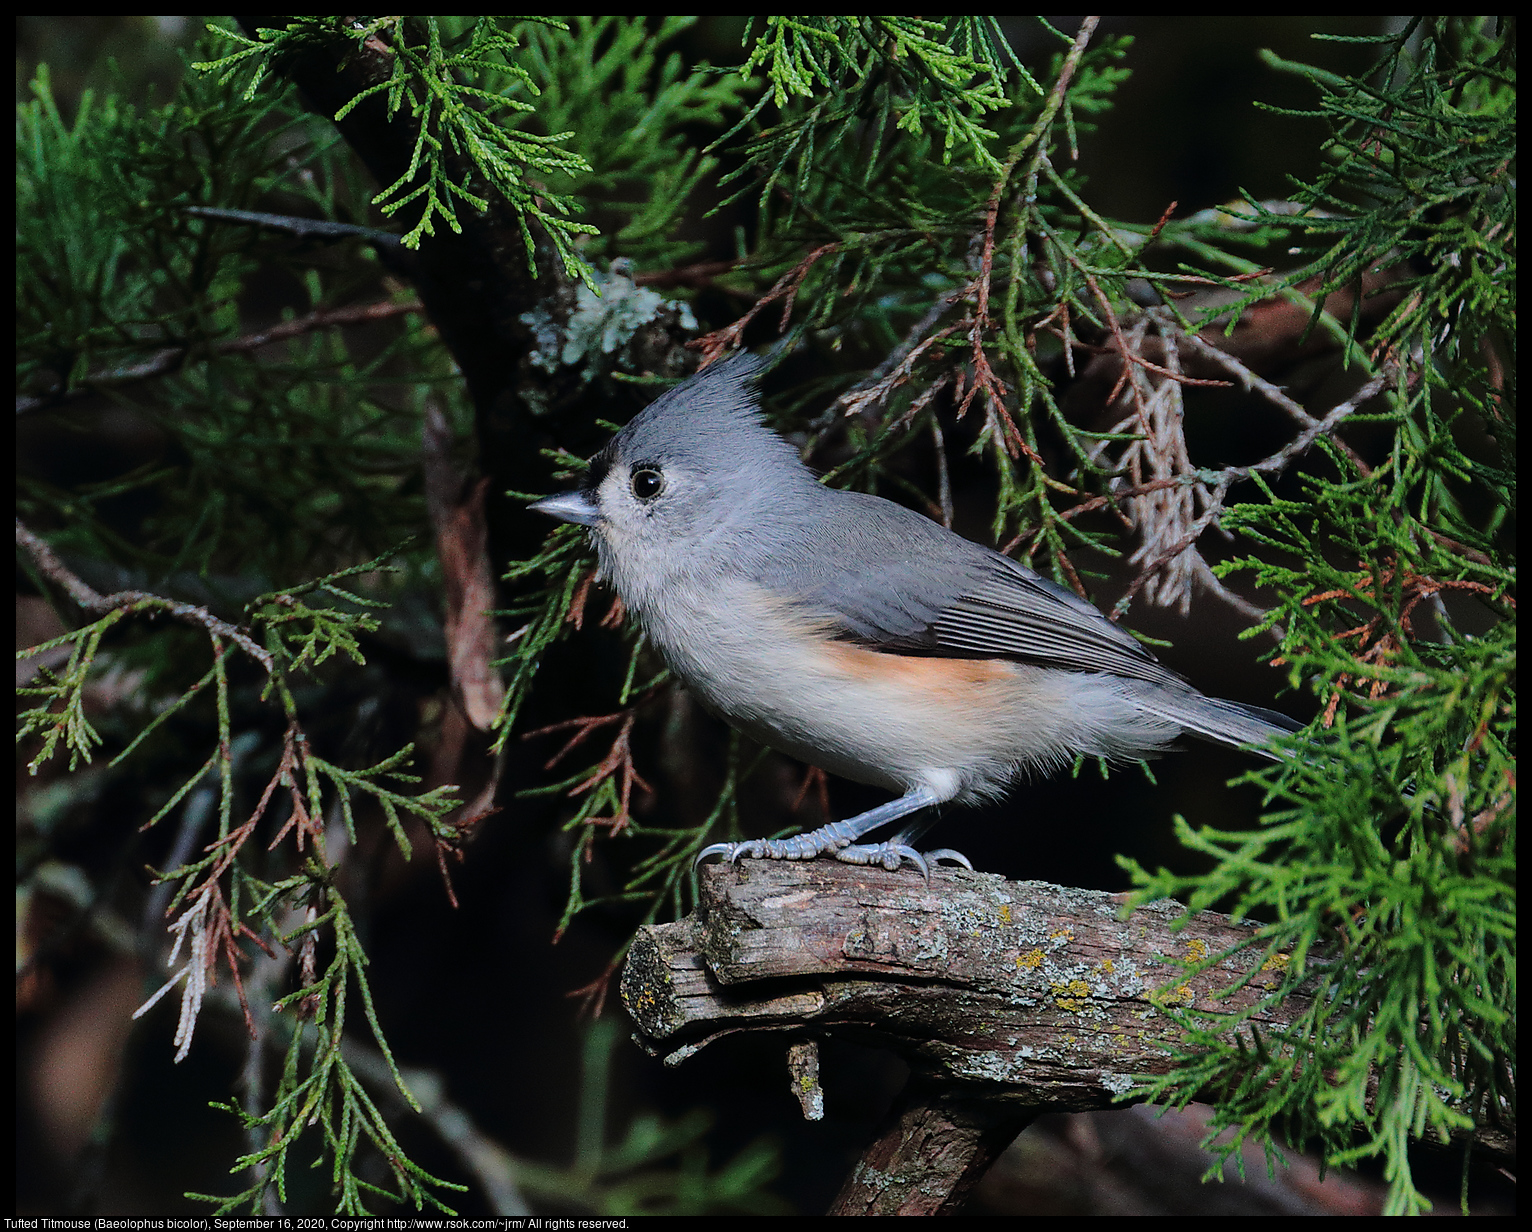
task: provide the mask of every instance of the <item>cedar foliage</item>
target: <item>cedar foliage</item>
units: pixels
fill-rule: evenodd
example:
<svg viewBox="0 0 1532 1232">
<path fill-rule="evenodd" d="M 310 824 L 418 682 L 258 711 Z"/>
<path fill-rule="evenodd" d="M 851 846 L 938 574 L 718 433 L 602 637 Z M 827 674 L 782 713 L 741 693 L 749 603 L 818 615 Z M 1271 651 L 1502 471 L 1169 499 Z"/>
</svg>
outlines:
<svg viewBox="0 0 1532 1232">
<path fill-rule="evenodd" d="M 296 992 L 240 1000 L 257 1036 L 290 1025 L 277 1088 L 235 1111 L 251 1131 L 244 1190 L 212 1199 L 222 1211 L 285 1200 L 290 1151 L 317 1133 L 339 1211 L 360 1213 L 379 1200 L 447 1207 L 452 1186 L 410 1160 L 346 1052 L 358 1006 L 401 1099 L 414 1104 L 379 1024 L 342 871 L 363 827 L 381 824 L 408 857 L 413 826 L 447 859 L 465 838 L 455 787 L 422 787 L 413 738 L 388 745 L 367 724 L 394 687 L 373 666 L 384 643 L 428 662 L 442 653 L 418 442 L 430 406 L 465 440 L 485 421 L 457 380 L 453 353 L 397 271 L 493 202 L 511 219 L 538 298 L 525 312 L 550 389 L 526 388 L 514 410 L 548 489 L 576 478 L 598 430 L 576 394 L 677 377 L 634 359 L 651 327 L 715 356 L 764 334 L 832 374 L 776 397 L 770 413 L 830 482 L 885 493 L 953 522 L 948 450 L 958 441 L 983 463 L 994 542 L 1080 589 L 1079 559 L 1135 541 L 1128 603 L 1229 602 L 1278 643 L 1290 682 L 1323 706 L 1296 759 L 1256 774 L 1272 805 L 1257 830 L 1180 829 L 1205 872 L 1132 871 L 1142 896 L 1231 905 L 1266 922 L 1251 944 L 1296 987 L 1329 989 L 1299 1030 L 1267 1038 L 1243 1017 L 1190 1017 L 1178 1069 L 1150 1087 L 1165 1102 L 1222 1091 L 1214 1128 L 1317 1146 L 1335 1163 L 1382 1156 L 1394 1211 L 1425 1209 L 1408 1164 L 1412 1139 L 1471 1135 L 1514 1115 L 1514 560 L 1515 21 L 1422 17 L 1376 40 L 1376 68 L 1355 78 L 1270 59 L 1309 80 L 1329 134 L 1326 171 L 1290 196 L 1156 221 L 1102 218 L 1070 158 L 1129 71 L 1129 40 L 1057 33 L 1054 56 L 1023 66 L 992 19 L 872 17 L 757 18 L 734 70 L 685 63 L 672 46 L 688 19 L 294 19 L 281 30 L 212 30 L 168 103 L 89 95 L 66 121 L 42 68 L 18 117 L 17 406 L 82 431 L 101 405 L 127 408 L 158 434 L 154 455 L 103 480 L 23 472 L 18 501 L 22 565 L 69 631 L 38 646 L 18 729 L 27 765 L 90 801 L 101 756 L 153 827 L 179 818 L 182 858 L 162 871 L 181 944 L 182 1054 L 219 965 L 239 985 L 253 942 L 298 964 Z M 739 831 L 739 801 L 763 755 L 733 736 L 710 796 L 686 811 L 647 791 L 678 752 L 641 757 L 664 739 L 668 676 L 629 627 L 602 713 L 566 720 L 562 761 L 599 732 L 609 747 L 561 780 L 509 787 L 565 800 L 569 886 L 562 928 L 596 904 L 629 904 L 637 921 L 687 909 L 693 853 Z M 764 1145 L 709 1173 L 680 1162 L 705 1127 L 638 1122 L 618 1147 L 602 1148 L 598 1089 L 574 1171 L 522 1170 L 523 1187 L 606 1211 L 760 1209 L 774 1164 Z M 581 532 L 566 527 L 520 549 L 503 576 L 501 755 L 589 600 L 591 559 Z M 301 58 L 382 48 L 391 71 L 333 117 L 378 100 L 415 142 L 405 175 L 373 186 L 332 127 L 283 80 Z M 1224 339 L 1273 304 L 1296 310 L 1353 375 L 1350 398 L 1306 409 L 1261 378 Z M 1295 422 L 1288 445 L 1257 464 L 1217 468 L 1188 457 L 1179 425 L 1187 390 L 1213 379 L 1242 383 Z M 188 207 L 303 215 L 348 224 L 315 245 Z M 707 209 L 741 218 L 732 259 L 704 267 L 698 221 Z M 287 289 L 286 317 L 262 335 L 242 309 L 273 278 Z M 1235 558 L 1210 565 L 1198 541 L 1215 524 L 1236 537 Z M 23 835 L 23 880 L 48 864 L 49 829 Z M 1104 373 L 1104 418 L 1069 401 Z M 1234 573 L 1260 586 L 1261 610 L 1222 584 Z M 387 1163 L 382 1187 L 365 1170 L 364 1140 Z M 102 685 L 128 673 L 133 687 L 105 706 Z M 929 491 L 911 478 L 919 454 L 939 476 Z M 346 333 L 365 299 L 373 326 Z M 1346 439 L 1366 424 L 1367 458 Z"/>
</svg>

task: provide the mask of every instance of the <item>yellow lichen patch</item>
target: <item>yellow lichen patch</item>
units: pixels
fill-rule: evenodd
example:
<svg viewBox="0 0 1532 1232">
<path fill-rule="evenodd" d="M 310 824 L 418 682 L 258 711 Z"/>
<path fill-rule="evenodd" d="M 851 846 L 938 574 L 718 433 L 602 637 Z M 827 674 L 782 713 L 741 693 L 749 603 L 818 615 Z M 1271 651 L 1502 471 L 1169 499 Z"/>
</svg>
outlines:
<svg viewBox="0 0 1532 1232">
<path fill-rule="evenodd" d="M 1195 993 L 1189 984 L 1182 984 L 1176 988 L 1151 995 L 1151 1001 L 1156 1005 L 1167 1008 L 1191 1004 L 1195 999 Z"/>
<path fill-rule="evenodd" d="M 1090 995 L 1089 985 L 1084 980 L 1074 979 L 1065 981 L 1057 981 L 1052 984 L 1050 990 L 1058 1007 L 1067 1011 L 1077 1011 L 1083 1008 Z"/>
</svg>

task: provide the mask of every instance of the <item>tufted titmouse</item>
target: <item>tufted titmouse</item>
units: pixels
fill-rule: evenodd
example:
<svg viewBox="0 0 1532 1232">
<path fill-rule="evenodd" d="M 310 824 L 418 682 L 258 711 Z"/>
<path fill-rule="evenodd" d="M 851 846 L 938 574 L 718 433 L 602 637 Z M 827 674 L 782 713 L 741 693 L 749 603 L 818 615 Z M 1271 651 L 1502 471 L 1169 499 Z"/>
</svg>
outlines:
<svg viewBox="0 0 1532 1232">
<path fill-rule="evenodd" d="M 821 486 L 790 444 L 763 424 L 753 385 L 761 362 L 745 354 L 711 367 L 664 394 L 632 420 L 591 462 L 585 488 L 536 501 L 529 508 L 590 529 L 602 570 L 670 666 L 707 708 L 761 742 L 831 772 L 903 793 L 876 809 L 795 837 L 710 845 L 697 856 L 808 859 L 827 852 L 844 861 L 896 869 L 907 858 L 926 873 L 927 862 L 911 845 L 929 823 L 909 822 L 885 843 L 859 843 L 872 830 L 935 805 L 997 798 L 1016 778 L 1059 771 L 1081 755 L 1133 761 L 1164 751 L 1183 733 L 1234 746 L 1257 745 L 1300 726 L 1281 714 L 1199 694 L 1087 602 L 1009 559 L 884 498 Z M 957 852 L 927 853 L 968 863 Z"/>
</svg>

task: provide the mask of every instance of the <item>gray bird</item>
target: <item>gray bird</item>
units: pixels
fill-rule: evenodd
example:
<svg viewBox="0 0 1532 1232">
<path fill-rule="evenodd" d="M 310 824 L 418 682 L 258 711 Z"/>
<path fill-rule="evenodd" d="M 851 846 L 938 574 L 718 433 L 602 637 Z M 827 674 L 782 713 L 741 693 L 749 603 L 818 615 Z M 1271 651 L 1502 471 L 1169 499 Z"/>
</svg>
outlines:
<svg viewBox="0 0 1532 1232">
<path fill-rule="evenodd" d="M 1257 746 L 1301 726 L 1279 713 L 1201 694 L 1088 603 L 1012 560 L 887 499 L 821 485 L 790 444 L 764 425 L 754 386 L 761 362 L 745 354 L 711 367 L 660 396 L 593 458 L 584 488 L 538 500 L 530 508 L 590 529 L 601 569 L 672 669 L 705 707 L 754 739 L 832 773 L 901 793 L 881 807 L 787 839 L 714 844 L 696 857 L 807 859 L 828 853 L 843 861 L 897 868 L 906 859 L 928 874 L 927 859 L 911 845 L 930 823 L 914 816 L 936 805 L 998 799 L 1016 779 L 1054 773 L 1084 755 L 1131 762 L 1168 750 L 1182 733 L 1237 747 Z M 911 818 L 886 842 L 859 842 L 880 825 Z M 968 861 L 945 849 L 927 856 Z M 1279 749 L 1252 749 L 1277 760 Z"/>
</svg>

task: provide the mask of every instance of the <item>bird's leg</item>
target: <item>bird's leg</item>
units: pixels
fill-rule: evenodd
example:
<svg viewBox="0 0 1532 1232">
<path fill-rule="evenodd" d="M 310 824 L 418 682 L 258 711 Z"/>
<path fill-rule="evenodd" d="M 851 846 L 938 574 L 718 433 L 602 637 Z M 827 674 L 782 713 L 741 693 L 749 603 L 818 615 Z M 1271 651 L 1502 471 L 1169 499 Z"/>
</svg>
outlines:
<svg viewBox="0 0 1532 1232">
<path fill-rule="evenodd" d="M 929 819 L 909 823 L 888 842 L 858 845 L 857 840 L 883 825 L 942 802 L 928 787 L 915 787 L 901 797 L 859 815 L 784 839 L 761 839 L 709 845 L 698 853 L 695 864 L 712 855 L 721 855 L 731 862 L 742 858 L 803 860 L 829 853 L 839 860 L 862 865 L 879 864 L 893 871 L 907 858 L 929 878 L 928 860 L 909 844 L 930 825 Z M 932 853 L 930 858 L 954 860 L 968 866 L 966 858 L 946 849 Z"/>
</svg>

